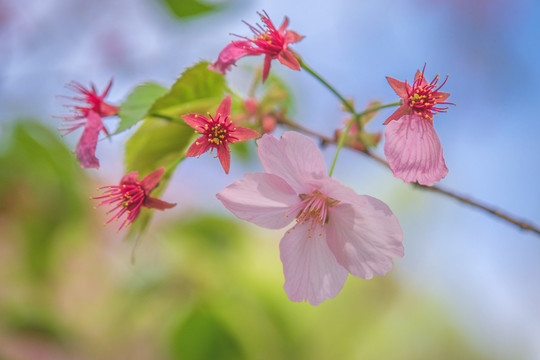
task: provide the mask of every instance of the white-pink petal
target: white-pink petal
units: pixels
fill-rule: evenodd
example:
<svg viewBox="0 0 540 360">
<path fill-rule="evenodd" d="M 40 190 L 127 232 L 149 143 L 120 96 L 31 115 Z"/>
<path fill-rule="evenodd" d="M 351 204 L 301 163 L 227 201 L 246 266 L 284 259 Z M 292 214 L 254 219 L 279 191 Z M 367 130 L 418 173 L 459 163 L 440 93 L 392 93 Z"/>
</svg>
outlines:
<svg viewBox="0 0 540 360">
<path fill-rule="evenodd" d="M 335 297 L 341 290 L 348 275 L 348 271 L 339 264 L 327 245 L 325 233 L 320 234 L 308 230 L 311 225 L 307 224 L 298 224 L 287 232 L 280 242 L 280 253 L 285 279 L 284 289 L 291 301 L 300 302 L 307 301 L 312 305 L 317 305 L 327 299 Z"/>
<path fill-rule="evenodd" d="M 431 122 L 418 115 L 406 115 L 397 120 L 389 122 L 385 129 L 385 143 L 384 150 L 386 158 L 395 176 L 402 179 L 407 183 L 412 182 L 417 182 L 423 185 L 431 186 L 446 176 L 448 172 L 443 156 L 443 150 L 438 137 Z"/>
<path fill-rule="evenodd" d="M 329 209 L 328 221 L 326 228 L 328 245 L 337 259 L 338 263 L 347 269 L 352 275 L 366 279 L 370 279 L 375 275 L 383 276 L 393 268 L 392 258 L 403 256 L 402 231 L 397 219 L 387 205 L 381 201 L 371 197 L 354 194 L 347 202 L 342 202 Z"/>
<path fill-rule="evenodd" d="M 272 174 L 260 173 L 246 173 L 244 179 L 236 181 L 224 189 L 216 195 L 226 208 L 240 218 L 254 223 L 260 226 L 272 229 L 277 229 L 282 228 L 295 219 L 299 211 L 298 206 L 301 201 L 296 192 L 282 179 L 278 176 Z"/>
<path fill-rule="evenodd" d="M 305 182 L 306 178 L 323 178 L 326 174 L 326 166 L 322 154 L 315 143 L 308 137 L 296 132 L 285 132 L 280 140 L 271 135 L 265 134 L 258 142 L 258 154 L 264 168 L 265 172 L 274 174 L 279 176 L 286 180 L 298 193 L 306 193 L 312 190 Z"/>
</svg>

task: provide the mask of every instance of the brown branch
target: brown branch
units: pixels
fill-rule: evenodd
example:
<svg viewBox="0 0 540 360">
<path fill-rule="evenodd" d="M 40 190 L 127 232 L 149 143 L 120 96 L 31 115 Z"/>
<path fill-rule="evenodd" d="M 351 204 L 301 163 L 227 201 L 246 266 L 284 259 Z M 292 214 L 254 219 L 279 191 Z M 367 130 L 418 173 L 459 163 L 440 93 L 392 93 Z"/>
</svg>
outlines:
<svg viewBox="0 0 540 360">
<path fill-rule="evenodd" d="M 508 222 L 513 224 L 524 230 L 528 230 L 540 235 L 540 229 L 531 223 L 526 221 L 521 221 L 509 215 L 503 213 L 495 209 L 491 206 L 485 205 L 469 198 L 444 189 L 438 186 L 427 186 L 416 183 L 412 183 L 411 185 L 421 189 L 438 193 L 454 199 L 458 201 L 480 209 Z M 281 117 L 279 119 L 279 123 L 293 129 L 298 130 L 321 140 L 322 144 L 337 144 L 337 139 L 329 137 L 311 130 L 288 119 Z M 361 151 L 346 145 L 344 145 L 363 154 L 383 165 L 389 168 L 389 166 L 387 162 L 379 156 L 368 151 Z"/>
</svg>

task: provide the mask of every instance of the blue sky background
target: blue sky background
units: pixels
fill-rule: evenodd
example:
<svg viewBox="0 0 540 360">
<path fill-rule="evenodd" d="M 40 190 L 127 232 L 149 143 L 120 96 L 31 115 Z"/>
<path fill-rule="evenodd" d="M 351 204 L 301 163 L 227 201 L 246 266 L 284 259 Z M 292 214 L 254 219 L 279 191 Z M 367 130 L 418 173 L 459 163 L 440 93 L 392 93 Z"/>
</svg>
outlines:
<svg viewBox="0 0 540 360">
<path fill-rule="evenodd" d="M 538 105 L 540 97 L 540 2 L 531 0 L 379 1 L 237 1 L 223 11 L 201 18 L 178 23 L 154 0 L 83 1 L 79 0 L 16 1 L 4 0 L 0 2 L 0 121 L 7 122 L 22 116 L 36 117 L 56 128 L 60 123 L 50 115 L 65 113 L 57 94 L 70 95 L 63 86 L 73 79 L 87 85 L 91 80 L 101 89 L 112 76 L 115 82 L 109 98 L 112 103 L 120 103 L 134 86 L 150 80 L 169 85 L 185 68 L 202 59 L 214 60 L 221 49 L 233 39 L 228 33 L 249 34 L 241 19 L 253 23 L 259 20 L 255 12 L 264 8 L 278 26 L 285 14 L 291 19 L 290 28 L 307 37 L 293 46 L 306 62 L 344 94 L 354 98 L 359 108 L 375 98 L 389 103 L 399 100 L 385 80 L 385 76 L 411 80 L 416 70 L 427 62 L 426 77 L 451 75 L 444 89 L 452 94 L 449 100 L 458 104 L 446 114 L 437 114 L 434 124 L 439 135 L 450 172 L 440 185 L 540 224 L 540 154 Z M 379 165 L 345 150 L 336 167 L 335 177 L 360 193 L 375 196 L 390 204 L 404 228 L 406 256 L 396 262 L 395 273 L 402 282 L 443 302 L 456 319 L 470 334 L 472 340 L 499 353 L 520 348 L 526 358 L 540 358 L 540 238 L 455 201 L 410 188 Z M 222 208 L 213 195 L 248 171 L 259 170 L 261 165 L 233 163 L 230 175 L 224 177 L 217 161 L 209 156 L 196 160 L 188 159 L 176 173 L 166 194 L 181 199 L 172 217 L 197 208 Z M 302 124 L 330 135 L 344 120 L 336 98 L 307 74 L 290 70 L 275 63 L 271 70 L 288 81 L 298 103 L 292 114 Z M 99 143 L 97 155 L 102 164 L 101 172 L 89 171 L 96 179 L 117 179 L 122 173 L 122 145 L 129 133 Z M 262 64 L 262 58 L 242 59 L 229 77 L 238 90 L 246 92 L 245 78 L 247 66 Z M 371 130 L 383 130 L 382 122 L 391 110 L 387 110 L 369 124 Z M 77 140 L 76 135 L 64 139 L 73 147 Z M 334 148 L 328 148 L 324 154 L 330 162 Z M 213 180 L 201 184 L 201 177 Z"/>
</svg>

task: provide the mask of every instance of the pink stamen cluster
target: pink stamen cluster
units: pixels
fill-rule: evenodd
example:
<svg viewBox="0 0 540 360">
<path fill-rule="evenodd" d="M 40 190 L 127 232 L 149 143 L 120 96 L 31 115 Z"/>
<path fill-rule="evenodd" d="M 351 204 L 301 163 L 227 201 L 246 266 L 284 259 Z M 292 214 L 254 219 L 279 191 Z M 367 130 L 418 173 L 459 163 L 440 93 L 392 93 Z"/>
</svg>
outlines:
<svg viewBox="0 0 540 360">
<path fill-rule="evenodd" d="M 65 86 L 69 88 L 75 92 L 79 93 L 83 96 L 66 97 L 66 98 L 83 103 L 83 105 L 68 105 L 73 109 L 73 113 L 70 115 L 62 116 L 66 123 L 63 128 L 59 129 L 66 135 L 87 124 L 87 119 L 91 111 L 95 112 L 100 118 L 115 115 L 118 113 L 118 107 L 109 104 L 104 101 L 112 85 L 112 79 L 100 96 L 94 84 L 91 84 L 90 89 L 85 88 L 83 85 L 74 81 Z M 108 134 L 106 129 L 103 127 L 103 131 Z"/>
<path fill-rule="evenodd" d="M 271 21 L 267 13 L 263 10 L 263 14 L 257 13 L 260 17 L 266 29 L 257 23 L 255 27 L 245 21 L 243 21 L 250 29 L 254 34 L 253 40 L 248 38 L 249 37 L 239 36 L 254 44 L 263 53 L 275 57 L 277 57 L 282 50 L 285 43 L 284 35 L 277 30 Z M 245 48 L 245 44 L 241 46 Z"/>
<path fill-rule="evenodd" d="M 310 195 L 302 194 L 298 195 L 302 201 L 303 210 L 298 213 L 296 222 L 302 224 L 311 221 L 311 225 L 307 231 L 311 231 L 320 227 L 321 232 L 324 224 L 328 222 L 328 209 L 336 205 L 340 202 L 323 194 L 318 190 L 314 190 Z M 318 234 L 322 237 L 322 232 Z"/>
<path fill-rule="evenodd" d="M 229 118 L 229 116 L 224 116 L 218 112 L 214 118 L 208 112 L 207 115 L 210 119 L 206 124 L 197 126 L 196 131 L 203 139 L 199 138 L 196 143 L 197 145 L 201 145 L 201 140 L 208 142 L 212 148 L 218 148 L 219 145 L 232 143 L 238 141 L 238 138 L 232 135 L 236 131 L 236 127 Z M 198 118 L 198 115 L 194 116 Z"/>
<path fill-rule="evenodd" d="M 165 167 L 162 167 L 149 174 L 139 181 L 137 172 L 132 172 L 125 175 L 121 180 L 119 186 L 107 186 L 99 188 L 98 190 L 105 190 L 104 195 L 90 199 L 105 199 L 96 206 L 108 205 L 115 206 L 106 214 L 115 213 L 104 225 L 108 224 L 114 220 L 118 221 L 122 216 L 127 215 L 119 227 L 118 231 L 132 223 L 138 216 L 142 207 L 161 210 L 169 209 L 175 206 L 176 204 L 169 203 L 156 198 L 151 197 L 150 194 L 155 187 L 157 187 L 165 171 Z"/>
<path fill-rule="evenodd" d="M 439 105 L 455 105 L 454 103 L 444 102 L 443 97 L 445 98 L 446 93 L 440 93 L 439 91 L 445 84 L 448 79 L 448 75 L 442 84 L 437 87 L 439 77 L 438 73 L 435 78 L 428 84 L 424 79 L 425 64 L 421 74 L 422 75 L 416 77 L 412 87 L 406 87 L 409 107 L 417 114 L 433 122 L 433 115 L 440 112 L 447 112 L 449 106 L 442 107 Z"/>
<path fill-rule="evenodd" d="M 125 213 L 127 216 L 122 223 L 118 230 L 120 230 L 134 221 L 138 215 L 146 197 L 144 189 L 140 185 L 132 184 L 124 185 L 100 187 L 99 190 L 106 189 L 105 195 L 99 197 L 95 197 L 92 199 L 105 199 L 97 206 L 108 205 L 114 205 L 115 207 L 106 212 L 107 215 L 116 211 L 112 218 L 108 220 L 104 225 L 108 224 L 114 220 L 119 220 Z"/>
</svg>

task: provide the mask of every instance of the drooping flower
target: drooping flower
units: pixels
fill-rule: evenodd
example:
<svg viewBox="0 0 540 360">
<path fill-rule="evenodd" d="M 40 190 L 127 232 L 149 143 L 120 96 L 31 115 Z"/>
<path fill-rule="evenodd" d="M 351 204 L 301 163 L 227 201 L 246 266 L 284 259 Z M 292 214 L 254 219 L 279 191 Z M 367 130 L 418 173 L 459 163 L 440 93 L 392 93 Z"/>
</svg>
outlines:
<svg viewBox="0 0 540 360">
<path fill-rule="evenodd" d="M 199 114 L 187 114 L 180 117 L 200 135 L 188 149 L 186 155 L 188 157 L 199 156 L 210 149 L 211 153 L 213 149 L 217 149 L 217 155 L 225 172 L 228 173 L 230 168 L 230 151 L 228 144 L 253 138 L 259 137 L 261 135 L 254 130 L 235 125 L 230 118 L 232 102 L 230 94 L 227 95 L 219 106 L 214 117 L 207 113 L 209 118 Z"/>
<path fill-rule="evenodd" d="M 403 100 L 403 104 L 385 121 L 385 142 L 384 151 L 389 164 L 395 176 L 402 179 L 407 183 L 414 182 L 429 186 L 445 177 L 448 172 L 443 156 L 443 150 L 436 132 L 433 126 L 433 116 L 440 112 L 446 112 L 449 105 L 456 105 L 445 101 L 451 94 L 439 91 L 447 81 L 448 76 L 441 85 L 437 85 L 439 79 L 438 74 L 429 84 L 424 76 L 425 65 L 422 72 L 417 71 L 413 85 L 387 77 L 389 84 Z"/>
<path fill-rule="evenodd" d="M 263 14 L 258 13 L 265 28 L 258 24 L 254 26 L 244 22 L 251 30 L 254 34 L 254 38 L 242 37 L 246 40 L 232 42 L 221 51 L 216 62 L 208 68 L 224 75 L 237 60 L 245 56 L 260 55 L 265 54 L 262 78 L 263 82 L 267 79 L 269 73 L 272 60 L 277 58 L 280 63 L 294 70 L 300 70 L 300 64 L 294 55 L 288 48 L 289 44 L 299 41 L 304 37 L 291 30 L 286 30 L 289 21 L 286 16 L 279 29 L 275 28 L 267 13 L 263 11 Z"/>
<path fill-rule="evenodd" d="M 258 142 L 258 154 L 264 168 L 264 173 L 249 173 L 220 192 L 217 197 L 227 209 L 240 218 L 270 229 L 280 229 L 295 221 L 294 226 L 287 231 L 279 244 L 285 279 L 284 288 L 290 300 L 300 302 L 306 300 L 314 306 L 339 293 L 349 273 L 368 280 L 375 275 L 383 276 L 393 268 L 392 257 L 403 257 L 402 231 L 397 219 L 386 204 L 370 196 L 360 195 L 326 175 L 326 167 L 322 154 L 310 138 L 295 132 L 286 132 L 279 140 L 266 133 Z"/>
<path fill-rule="evenodd" d="M 65 122 L 64 127 L 59 130 L 66 135 L 83 126 L 84 129 L 75 151 L 82 168 L 99 168 L 99 160 L 95 157 L 95 153 L 98 137 L 101 131 L 108 133 L 102 121 L 103 117 L 115 115 L 118 113 L 118 108 L 105 102 L 104 100 L 108 93 L 112 85 L 112 79 L 100 96 L 92 83 L 90 90 L 78 83 L 74 82 L 67 85 L 68 87 L 82 95 L 82 97 L 71 97 L 73 100 L 84 103 L 81 105 L 71 105 L 73 111 L 71 115 L 63 116 Z"/>
<path fill-rule="evenodd" d="M 149 208 L 163 210 L 173 208 L 176 204 L 165 202 L 156 198 L 150 197 L 150 193 L 159 183 L 166 168 L 162 167 L 149 174 L 140 181 L 138 179 L 138 172 L 131 172 L 125 175 L 121 180 L 120 185 L 100 187 L 104 191 L 104 195 L 92 199 L 104 199 L 97 206 L 110 205 L 114 207 L 106 213 L 115 213 L 106 223 L 107 225 L 114 220 L 119 220 L 126 215 L 118 230 L 119 231 L 125 226 L 127 226 L 137 218 L 143 206 Z"/>
</svg>

